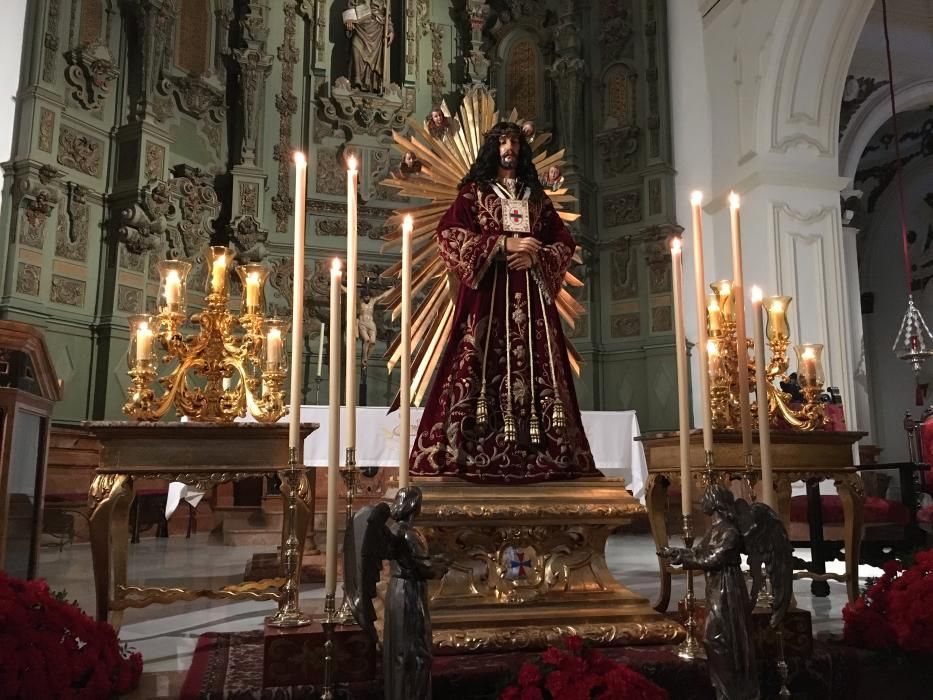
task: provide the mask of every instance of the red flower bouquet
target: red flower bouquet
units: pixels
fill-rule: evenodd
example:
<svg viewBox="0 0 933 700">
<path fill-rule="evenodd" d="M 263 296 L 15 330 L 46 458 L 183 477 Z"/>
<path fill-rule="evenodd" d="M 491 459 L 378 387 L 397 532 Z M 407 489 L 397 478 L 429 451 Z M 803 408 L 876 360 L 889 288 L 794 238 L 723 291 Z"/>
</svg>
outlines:
<svg viewBox="0 0 933 700">
<path fill-rule="evenodd" d="M 933 654 L 933 550 L 927 550 L 916 554 L 913 564 L 906 565 L 896 561 L 886 562 L 882 576 L 873 583 L 864 594 L 843 609 L 844 627 L 844 640 L 851 645 L 874 649 L 888 649 L 914 653 Z"/>
<path fill-rule="evenodd" d="M 516 681 L 505 688 L 500 695 L 500 700 L 664 700 L 668 698 L 667 692 L 627 666 L 612 661 L 594 649 L 588 648 L 580 637 L 573 636 L 563 638 L 563 648 L 549 647 L 537 661 L 528 661 L 520 669 Z"/>
<path fill-rule="evenodd" d="M 129 654 L 122 651 L 115 631 L 110 624 L 93 620 L 76 607 L 53 596 L 46 582 L 38 580 L 24 581 L 9 577 L 0 570 L 0 698 L 43 698 L 99 700 L 128 692 L 137 686 L 142 670 L 142 658 L 140 653 Z"/>
</svg>

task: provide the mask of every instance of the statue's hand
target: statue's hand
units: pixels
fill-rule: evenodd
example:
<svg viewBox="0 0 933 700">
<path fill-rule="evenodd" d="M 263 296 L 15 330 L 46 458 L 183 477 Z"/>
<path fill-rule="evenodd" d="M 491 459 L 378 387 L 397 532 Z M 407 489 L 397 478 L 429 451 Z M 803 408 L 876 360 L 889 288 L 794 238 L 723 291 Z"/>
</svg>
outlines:
<svg viewBox="0 0 933 700">
<path fill-rule="evenodd" d="M 670 563 L 674 565 L 682 565 L 683 561 L 684 552 L 681 548 L 665 547 L 658 552 L 658 556 L 669 560 Z"/>
<path fill-rule="evenodd" d="M 348 32 L 353 32 L 355 28 L 355 22 L 351 21 L 345 21 L 345 30 Z"/>
</svg>

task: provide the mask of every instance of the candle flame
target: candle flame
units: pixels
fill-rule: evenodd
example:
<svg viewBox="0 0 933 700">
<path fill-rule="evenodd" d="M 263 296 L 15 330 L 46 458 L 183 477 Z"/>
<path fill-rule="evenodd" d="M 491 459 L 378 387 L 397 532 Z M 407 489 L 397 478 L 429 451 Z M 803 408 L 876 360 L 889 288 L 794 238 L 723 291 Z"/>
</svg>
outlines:
<svg viewBox="0 0 933 700">
<path fill-rule="evenodd" d="M 306 157 L 304 153 L 300 151 L 295 151 L 293 154 L 293 161 L 297 167 L 306 167 L 307 163 Z"/>
<path fill-rule="evenodd" d="M 709 356 L 718 356 L 719 352 L 718 343 L 714 340 L 707 340 L 707 352 Z"/>
<path fill-rule="evenodd" d="M 674 237 L 671 241 L 671 250 L 672 254 L 680 254 L 682 250 L 682 240 L 678 237 Z"/>
<path fill-rule="evenodd" d="M 732 293 L 731 283 L 723 283 L 720 288 L 720 295 L 727 297 Z"/>
<path fill-rule="evenodd" d="M 815 353 L 813 347 L 806 347 L 801 355 L 802 359 L 807 360 L 815 360 Z"/>
<path fill-rule="evenodd" d="M 348 172 L 349 171 L 352 173 L 356 172 L 357 168 L 357 162 L 355 156 L 350 155 L 347 161 Z"/>
<path fill-rule="evenodd" d="M 267 333 L 267 337 L 269 340 L 276 339 L 281 339 L 281 330 L 278 328 L 270 328 Z"/>
<path fill-rule="evenodd" d="M 250 272 L 247 277 L 247 283 L 258 284 L 259 280 L 259 274 L 255 272 Z"/>
<path fill-rule="evenodd" d="M 713 312 L 720 311 L 720 306 L 717 301 L 713 300 L 708 306 L 708 311 Z"/>
<path fill-rule="evenodd" d="M 763 294 L 761 288 L 756 285 L 752 287 L 751 294 L 751 298 L 754 303 L 761 303 L 763 298 Z"/>
<path fill-rule="evenodd" d="M 226 267 L 226 253 L 223 253 L 214 258 L 214 264 L 221 267 Z"/>
<path fill-rule="evenodd" d="M 703 193 L 698 190 L 691 193 L 690 198 L 691 204 L 695 206 L 699 206 L 702 202 L 703 198 Z"/>
<path fill-rule="evenodd" d="M 731 209 L 738 209 L 740 206 L 740 199 L 739 195 L 734 192 L 731 192 L 728 197 L 729 203 Z"/>
<path fill-rule="evenodd" d="M 166 282 L 180 282 L 180 279 L 178 271 L 173 269 L 169 269 L 166 275 Z"/>
<path fill-rule="evenodd" d="M 778 313 L 783 312 L 784 308 L 783 309 L 783 304 L 779 301 L 776 300 L 771 303 L 770 310 L 773 313 Z"/>
<path fill-rule="evenodd" d="M 406 215 L 403 220 L 403 235 L 412 233 L 413 228 L 413 220 L 411 215 Z"/>
<path fill-rule="evenodd" d="M 341 263 L 339 258 L 334 258 L 332 265 L 332 270 L 331 270 L 333 274 L 340 274 L 341 270 Z"/>
<path fill-rule="evenodd" d="M 142 333 L 146 333 L 151 332 L 147 321 L 140 321 L 137 327 L 137 331 Z"/>
</svg>

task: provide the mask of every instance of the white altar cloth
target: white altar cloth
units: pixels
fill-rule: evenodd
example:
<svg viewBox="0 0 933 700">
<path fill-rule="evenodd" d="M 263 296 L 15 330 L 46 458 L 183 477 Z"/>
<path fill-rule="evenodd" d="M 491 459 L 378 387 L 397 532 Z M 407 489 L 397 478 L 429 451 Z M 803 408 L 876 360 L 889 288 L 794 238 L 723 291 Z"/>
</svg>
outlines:
<svg viewBox="0 0 933 700">
<path fill-rule="evenodd" d="M 622 477 L 637 499 L 643 501 L 647 469 L 643 445 L 633 439 L 641 435 L 635 411 L 583 411 L 582 415 L 584 427 L 597 468 L 608 477 Z M 398 411 L 387 415 L 387 407 L 357 407 L 357 464 L 361 467 L 372 466 L 385 467 L 398 465 L 400 452 L 400 428 Z M 306 466 L 327 467 L 328 439 L 328 407 L 307 405 L 301 407 L 301 422 L 317 422 L 322 426 L 305 440 L 303 461 Z M 410 445 L 414 442 L 423 409 L 412 407 Z M 345 451 L 345 406 L 341 410 L 341 456 Z"/>
</svg>

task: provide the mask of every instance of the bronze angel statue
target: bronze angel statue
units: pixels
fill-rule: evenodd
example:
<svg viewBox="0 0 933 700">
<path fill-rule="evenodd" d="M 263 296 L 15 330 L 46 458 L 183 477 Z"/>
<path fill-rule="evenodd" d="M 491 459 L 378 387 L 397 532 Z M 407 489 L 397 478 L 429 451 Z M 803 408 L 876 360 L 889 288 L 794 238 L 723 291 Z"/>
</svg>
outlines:
<svg viewBox="0 0 933 700">
<path fill-rule="evenodd" d="M 345 590 L 356 622 L 379 644 L 375 623 L 377 615 L 373 604 L 384 560 L 391 561 L 391 575 L 385 595 L 382 644 L 383 652 L 384 697 L 388 700 L 418 700 L 431 698 L 432 635 L 428 605 L 427 580 L 442 577 L 447 568 L 445 563 L 429 556 L 427 544 L 422 534 L 412 525 L 421 508 L 422 491 L 417 487 L 400 488 L 392 505 L 382 502 L 361 508 L 354 516 L 351 527 L 346 531 L 344 552 Z"/>
<path fill-rule="evenodd" d="M 692 548 L 665 548 L 659 553 L 673 564 L 704 571 L 706 575 L 706 622 L 704 640 L 711 680 L 719 700 L 754 700 L 760 697 L 753 642 L 751 613 L 768 578 L 773 598 L 770 625 L 780 627 L 791 601 L 793 576 L 792 550 L 786 529 L 776 513 L 764 503 L 749 503 L 742 499 L 736 499 L 728 488 L 712 479 L 701 501 L 702 511 L 712 519 L 708 531 Z M 752 589 L 749 594 L 741 566 L 741 554 L 746 554 L 752 578 Z"/>
</svg>

